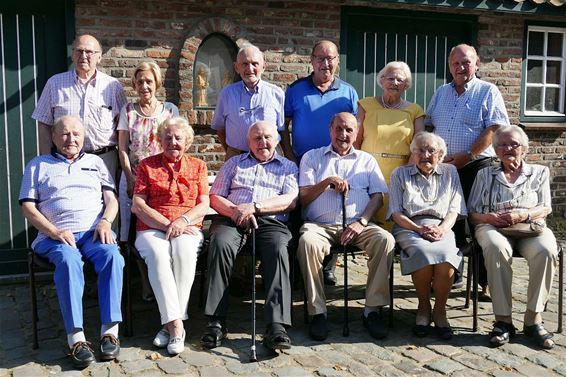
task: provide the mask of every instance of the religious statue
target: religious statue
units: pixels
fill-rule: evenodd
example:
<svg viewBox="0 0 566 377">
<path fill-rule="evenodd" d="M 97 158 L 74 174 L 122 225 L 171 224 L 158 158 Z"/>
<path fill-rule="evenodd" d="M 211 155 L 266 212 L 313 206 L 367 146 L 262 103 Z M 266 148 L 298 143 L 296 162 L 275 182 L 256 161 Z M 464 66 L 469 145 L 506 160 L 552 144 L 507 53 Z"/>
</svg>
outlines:
<svg viewBox="0 0 566 377">
<path fill-rule="evenodd" d="M 207 97 L 207 93 L 209 85 L 208 81 L 207 72 L 205 67 L 201 66 L 198 71 L 196 79 L 196 97 L 195 106 L 199 107 L 208 106 Z"/>
</svg>

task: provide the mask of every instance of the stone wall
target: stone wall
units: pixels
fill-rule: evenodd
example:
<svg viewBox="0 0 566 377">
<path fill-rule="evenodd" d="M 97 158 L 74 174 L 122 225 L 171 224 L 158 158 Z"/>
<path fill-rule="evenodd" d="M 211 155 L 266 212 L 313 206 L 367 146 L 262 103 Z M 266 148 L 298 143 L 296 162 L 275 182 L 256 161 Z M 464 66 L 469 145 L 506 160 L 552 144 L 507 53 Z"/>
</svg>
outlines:
<svg viewBox="0 0 566 377">
<path fill-rule="evenodd" d="M 192 151 L 207 161 L 210 170 L 218 170 L 223 160 L 223 152 L 209 126 L 212 115 L 211 111 L 194 110 L 192 102 L 192 81 L 195 52 L 205 36 L 213 32 L 220 32 L 232 39 L 238 45 L 248 41 L 264 50 L 267 66 L 264 78 L 285 89 L 288 84 L 310 72 L 309 53 L 314 42 L 320 39 L 330 39 L 339 44 L 341 7 L 346 1 L 322 0 L 298 1 L 230 1 L 210 0 L 206 1 L 152 0 L 76 0 L 76 33 L 90 33 L 99 38 L 104 48 L 102 69 L 121 80 L 129 97 L 136 97 L 129 81 L 134 68 L 141 59 L 153 57 L 164 71 L 164 88 L 159 92 L 160 97 L 176 103 L 195 128 L 197 135 Z M 481 60 L 480 76 L 498 86 L 503 94 L 512 122 L 518 124 L 523 37 L 525 21 L 532 19 L 558 21 L 550 17 L 493 12 L 460 10 L 458 14 L 478 15 L 478 50 Z M 554 210 L 562 217 L 566 209 L 566 176 L 564 136 L 563 132 L 548 132 L 528 131 L 532 141 L 530 160 L 552 166 Z M 348 6 L 355 5 L 377 8 L 421 10 L 430 12 L 451 13 L 455 10 L 439 7 L 393 4 L 380 4 L 373 1 L 348 1 Z"/>
</svg>

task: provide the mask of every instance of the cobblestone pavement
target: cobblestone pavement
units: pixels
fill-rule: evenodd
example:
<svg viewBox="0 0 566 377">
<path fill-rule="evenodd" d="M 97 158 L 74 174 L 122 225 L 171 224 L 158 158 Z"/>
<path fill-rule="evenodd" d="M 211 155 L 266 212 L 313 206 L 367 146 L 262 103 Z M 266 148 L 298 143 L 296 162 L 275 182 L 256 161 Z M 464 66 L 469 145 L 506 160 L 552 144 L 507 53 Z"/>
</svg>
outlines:
<svg viewBox="0 0 566 377">
<path fill-rule="evenodd" d="M 199 340 L 206 321 L 198 305 L 198 279 L 196 279 L 190 306 L 190 320 L 186 322 L 187 333 L 186 350 L 177 357 L 168 357 L 166 351 L 157 350 L 150 344 L 159 327 L 159 317 L 156 304 L 142 302 L 137 283 L 134 287 L 134 337 L 121 337 L 122 349 L 118 360 L 114 362 L 97 362 L 81 372 L 74 370 L 66 355 L 66 343 L 55 292 L 49 278 L 39 284 L 39 326 L 40 348 L 36 351 L 31 349 L 31 307 L 28 285 L 0 285 L 0 376 L 152 376 L 175 375 L 198 376 L 372 376 L 442 375 L 471 377 L 480 375 L 505 376 L 566 376 L 566 339 L 564 334 L 555 334 L 556 347 L 551 351 L 540 350 L 525 339 L 521 332 L 508 344 L 497 349 L 487 347 L 487 336 L 493 321 L 490 303 L 479 303 L 479 332 L 471 333 L 472 309 L 464 309 L 464 288 L 453 291 L 448 302 L 450 321 L 456 333 L 451 341 L 441 341 L 433 336 L 420 339 L 411 335 L 417 302 L 410 278 L 400 276 L 399 263 L 395 263 L 394 325 L 385 341 L 375 341 L 366 333 L 361 320 L 364 287 L 367 272 L 365 257 L 359 256 L 353 261 L 349 260 L 350 294 L 349 308 L 350 326 L 350 337 L 342 337 L 342 286 L 326 287 L 331 335 L 325 342 L 312 341 L 308 336 L 308 326 L 303 323 L 302 291 L 294 291 L 294 327 L 289 331 L 294 346 L 289 350 L 278 354 L 270 353 L 260 342 L 265 324 L 262 317 L 261 302 L 258 306 L 258 363 L 249 363 L 250 336 L 251 322 L 249 294 L 231 298 L 232 303 L 228 325 L 230 333 L 223 345 L 211 351 L 200 348 Z M 522 312 L 526 306 L 527 270 L 524 259 L 516 259 L 514 263 L 514 320 L 517 327 L 522 330 Z M 85 299 L 86 336 L 96 341 L 99 325 L 97 302 L 93 297 Z M 553 332 L 557 325 L 557 278 L 545 318 L 545 326 Z M 337 274 L 340 283 L 343 275 Z"/>
</svg>

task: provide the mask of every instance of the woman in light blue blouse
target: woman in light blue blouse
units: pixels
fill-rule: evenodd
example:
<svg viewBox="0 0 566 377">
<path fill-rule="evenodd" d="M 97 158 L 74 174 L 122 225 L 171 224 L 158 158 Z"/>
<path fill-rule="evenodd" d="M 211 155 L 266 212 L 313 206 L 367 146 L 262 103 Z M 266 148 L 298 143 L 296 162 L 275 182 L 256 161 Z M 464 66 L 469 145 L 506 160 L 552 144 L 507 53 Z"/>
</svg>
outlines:
<svg viewBox="0 0 566 377">
<path fill-rule="evenodd" d="M 401 249 L 401 270 L 404 275 L 411 274 L 419 301 L 414 332 L 416 336 L 421 337 L 428 335 L 432 319 L 438 336 L 445 340 L 451 339 L 453 332 L 446 315 L 446 302 L 456 273 L 462 258 L 456 245 L 454 234 L 451 229 L 457 219 L 467 214 L 457 171 L 455 167 L 449 164 L 440 163 L 446 154 L 446 144 L 439 136 L 426 132 L 420 132 L 414 137 L 410 146 L 413 164 L 402 166 L 394 170 L 391 177 L 388 217 L 396 223 L 392 232 Z M 434 309 L 431 305 L 430 298 L 431 287 L 434 291 L 435 298 Z"/>
</svg>

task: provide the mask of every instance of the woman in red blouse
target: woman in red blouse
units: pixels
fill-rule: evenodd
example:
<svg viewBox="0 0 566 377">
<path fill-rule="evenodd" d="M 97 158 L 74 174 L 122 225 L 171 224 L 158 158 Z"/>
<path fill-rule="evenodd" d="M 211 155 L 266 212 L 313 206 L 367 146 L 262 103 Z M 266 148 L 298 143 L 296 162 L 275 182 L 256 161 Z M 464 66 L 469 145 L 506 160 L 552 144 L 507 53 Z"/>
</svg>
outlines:
<svg viewBox="0 0 566 377">
<path fill-rule="evenodd" d="M 185 154 L 193 141 L 194 133 L 185 118 L 178 117 L 165 120 L 158 128 L 158 136 L 163 152 L 142 160 L 137 170 L 137 178 L 134 190 L 132 212 L 138 216 L 135 247 L 148 266 L 149 279 L 159 307 L 163 327 L 154 338 L 153 344 L 158 347 L 166 347 L 170 354 L 178 354 L 184 350 L 185 331 L 182 321 L 188 318 L 187 309 L 191 287 L 194 279 L 197 257 L 203 242 L 202 228 L 202 219 L 209 209 L 207 169 L 204 161 Z"/>
</svg>

